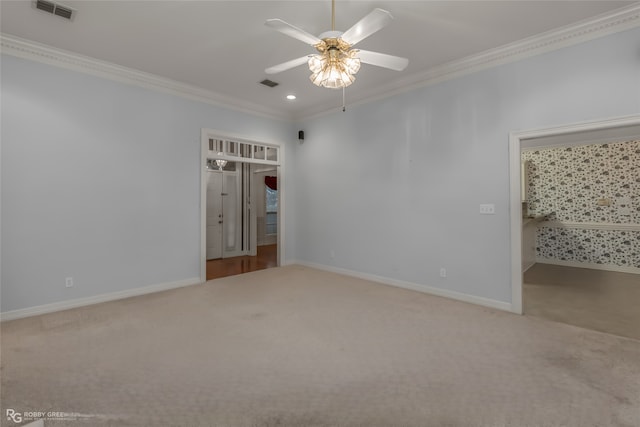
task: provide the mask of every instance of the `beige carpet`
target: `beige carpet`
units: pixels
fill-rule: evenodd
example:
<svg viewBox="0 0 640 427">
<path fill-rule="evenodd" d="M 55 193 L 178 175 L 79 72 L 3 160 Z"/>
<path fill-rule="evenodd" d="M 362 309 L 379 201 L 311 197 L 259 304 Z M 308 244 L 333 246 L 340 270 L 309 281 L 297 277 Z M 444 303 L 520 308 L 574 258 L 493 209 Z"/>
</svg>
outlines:
<svg viewBox="0 0 640 427">
<path fill-rule="evenodd" d="M 9 408 L 20 411 L 59 411 L 84 414 L 85 420 L 44 422 L 48 425 L 272 427 L 307 426 L 536 427 L 640 426 L 640 342 L 559 323 L 507 313 L 298 266 L 289 266 L 220 279 L 201 285 L 2 324 L 2 415 Z M 2 425 L 15 425 L 4 418 Z"/>
</svg>

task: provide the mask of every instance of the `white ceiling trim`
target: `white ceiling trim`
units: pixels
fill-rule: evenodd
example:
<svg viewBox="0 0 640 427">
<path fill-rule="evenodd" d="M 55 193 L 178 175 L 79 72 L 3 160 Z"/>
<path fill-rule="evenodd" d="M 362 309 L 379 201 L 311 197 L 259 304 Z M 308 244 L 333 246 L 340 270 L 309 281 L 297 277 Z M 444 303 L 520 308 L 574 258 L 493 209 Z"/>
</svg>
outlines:
<svg viewBox="0 0 640 427">
<path fill-rule="evenodd" d="M 108 79 L 127 84 L 131 84 L 197 101 L 246 113 L 270 118 L 290 120 L 290 116 L 285 113 L 279 113 L 260 105 L 240 100 L 198 87 L 149 73 L 129 68 L 49 46 L 8 34 L 0 33 L 0 40 L 1 53 L 52 65 Z"/>
<path fill-rule="evenodd" d="M 366 103 L 482 70 L 548 52 L 640 26 L 640 2 L 628 7 L 568 26 L 532 37 L 439 66 L 422 73 L 415 74 L 380 87 L 370 96 L 350 100 L 351 105 Z M 307 119 L 335 111 L 335 106 L 319 105 L 312 111 L 306 110 L 293 117 L 285 113 L 278 113 L 268 108 L 170 79 L 48 46 L 7 34 L 1 33 L 0 38 L 1 52 L 15 56 L 90 74 L 128 84 L 132 84 L 202 102 L 260 116 L 278 119 Z"/>
<path fill-rule="evenodd" d="M 374 95 L 350 100 L 349 105 L 357 105 L 367 103 L 410 91 L 483 70 L 560 49 L 619 32 L 635 28 L 640 26 L 640 2 L 630 6 L 574 24 L 547 32 L 499 47 L 495 48 L 432 68 L 424 72 L 415 74 L 379 87 Z M 335 111 L 334 105 L 329 112 L 327 108 L 318 109 L 312 112 L 307 111 L 304 117 L 295 117 L 299 119 L 308 119 L 324 115 Z"/>
</svg>

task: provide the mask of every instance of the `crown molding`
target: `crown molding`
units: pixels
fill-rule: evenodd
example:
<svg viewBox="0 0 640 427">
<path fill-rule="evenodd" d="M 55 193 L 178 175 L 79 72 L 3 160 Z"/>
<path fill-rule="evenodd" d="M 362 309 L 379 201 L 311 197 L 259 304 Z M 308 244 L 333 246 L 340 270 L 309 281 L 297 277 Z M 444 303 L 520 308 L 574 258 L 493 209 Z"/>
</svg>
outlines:
<svg viewBox="0 0 640 427">
<path fill-rule="evenodd" d="M 550 31 L 441 65 L 420 73 L 413 74 L 378 87 L 372 94 L 351 99 L 350 106 L 365 104 L 483 70 L 556 50 L 640 26 L 640 2 L 575 24 Z M 336 106 L 324 104 L 291 115 L 268 108 L 174 80 L 59 49 L 0 32 L 0 48 L 3 53 L 105 78 L 127 84 L 131 84 L 201 102 L 249 114 L 280 120 L 306 120 L 326 115 L 335 112 Z"/>
<path fill-rule="evenodd" d="M 360 105 L 387 98 L 392 96 L 439 83 L 479 71 L 557 50 L 616 33 L 635 28 L 640 26 L 640 1 L 626 7 L 563 27 L 549 31 L 473 55 L 437 66 L 420 73 L 416 73 L 380 86 L 373 95 L 351 98 L 350 106 Z M 298 120 L 315 118 L 335 112 L 337 108 L 333 105 L 330 107 L 324 106 L 316 108 L 312 111 L 307 110 L 294 118 Z"/>
<path fill-rule="evenodd" d="M 149 73 L 125 67 L 104 61 L 49 46 L 4 33 L 0 33 L 0 43 L 1 53 L 35 61 L 92 75 L 123 83 L 130 84 L 200 102 L 233 110 L 244 113 L 280 120 L 290 120 L 292 116 L 288 114 L 275 112 L 271 109 L 224 95 L 195 86 Z"/>
</svg>

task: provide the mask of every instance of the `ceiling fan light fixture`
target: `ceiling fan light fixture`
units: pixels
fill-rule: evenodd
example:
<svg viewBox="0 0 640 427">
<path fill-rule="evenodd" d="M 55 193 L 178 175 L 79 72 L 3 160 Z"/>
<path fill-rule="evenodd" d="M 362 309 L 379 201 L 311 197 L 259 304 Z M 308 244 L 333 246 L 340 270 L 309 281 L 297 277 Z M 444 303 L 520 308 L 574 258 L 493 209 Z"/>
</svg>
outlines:
<svg viewBox="0 0 640 427">
<path fill-rule="evenodd" d="M 326 65 L 326 61 L 323 55 L 311 55 L 308 61 L 308 65 L 311 72 L 315 74 L 319 73 L 324 69 Z"/>
<path fill-rule="evenodd" d="M 346 87 L 352 84 L 355 80 L 355 74 L 360 70 L 360 60 L 357 56 L 357 50 L 352 50 L 345 53 L 337 49 L 330 49 L 319 55 L 312 55 L 308 62 L 309 68 L 312 73 L 310 80 L 317 86 L 335 89 Z"/>
<path fill-rule="evenodd" d="M 361 61 L 357 56 L 358 50 L 350 50 L 343 60 L 345 67 L 350 74 L 355 75 L 359 70 L 361 65 Z"/>
</svg>

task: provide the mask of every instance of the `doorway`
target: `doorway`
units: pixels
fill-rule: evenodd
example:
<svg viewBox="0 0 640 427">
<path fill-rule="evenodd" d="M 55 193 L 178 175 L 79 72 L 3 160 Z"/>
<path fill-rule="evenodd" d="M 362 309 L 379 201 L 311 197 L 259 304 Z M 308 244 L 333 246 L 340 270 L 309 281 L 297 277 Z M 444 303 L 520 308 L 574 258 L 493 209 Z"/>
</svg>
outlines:
<svg viewBox="0 0 640 427">
<path fill-rule="evenodd" d="M 203 128 L 202 133 L 201 212 L 201 277 L 202 283 L 213 278 L 278 266 L 283 256 L 284 191 L 282 179 L 284 166 L 280 145 L 253 141 Z M 272 186 L 276 185 L 277 191 L 266 194 L 264 177 L 258 175 L 267 173 Z M 269 240 L 264 240 L 266 228 Z M 268 196 L 271 208 L 266 205 Z M 274 212 L 273 205 L 277 207 Z"/>
<path fill-rule="evenodd" d="M 523 269 L 534 266 L 529 262 L 531 239 L 525 231 L 526 227 L 531 224 L 530 218 L 526 218 L 527 213 L 523 208 L 525 204 L 525 176 L 523 172 L 521 155 L 523 148 L 546 146 L 585 144 L 603 142 L 619 139 L 634 138 L 640 136 L 640 115 L 621 118 L 566 126 L 541 130 L 510 133 L 510 206 L 511 216 L 510 221 L 511 237 L 512 311 L 521 314 L 523 313 Z"/>
<path fill-rule="evenodd" d="M 526 195 L 523 205 L 523 273 L 523 313 L 528 315 L 640 340 L 640 312 L 637 308 L 640 303 L 640 239 L 640 210 L 632 202 L 640 197 L 639 174 L 635 165 L 640 163 L 640 139 L 625 137 L 614 137 L 597 142 L 580 140 L 575 143 L 547 145 L 551 140 L 546 139 L 543 145 L 522 147 L 522 161 L 528 171 L 524 172 Z"/>
<path fill-rule="evenodd" d="M 255 202 L 254 206 L 256 214 L 256 238 L 258 248 L 270 245 L 277 245 L 279 204 L 279 195 L 277 173 L 276 167 L 271 166 L 253 165 L 252 170 L 252 180 L 254 187 Z"/>
<path fill-rule="evenodd" d="M 206 260 L 228 258 L 237 256 L 255 254 L 255 248 L 252 248 L 252 236 L 256 227 L 252 224 L 252 204 L 254 206 L 252 190 L 253 184 L 250 178 L 251 165 L 243 162 L 220 161 L 216 159 L 208 159 L 206 171 Z"/>
<path fill-rule="evenodd" d="M 213 168 L 213 161 L 209 161 L 207 170 L 206 221 L 206 257 L 207 261 L 214 259 L 227 258 L 248 254 L 248 239 L 242 239 L 249 234 L 250 228 L 244 219 L 243 212 L 242 181 L 241 167 L 234 162 L 227 163 L 224 168 Z"/>
<path fill-rule="evenodd" d="M 277 235 L 278 204 L 277 167 L 268 165 L 248 164 L 241 162 L 220 162 L 216 165 L 216 159 L 207 159 L 207 225 L 206 238 L 207 244 L 206 279 L 208 280 L 265 269 L 277 266 Z"/>
</svg>

